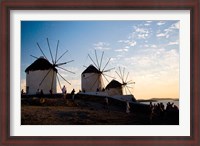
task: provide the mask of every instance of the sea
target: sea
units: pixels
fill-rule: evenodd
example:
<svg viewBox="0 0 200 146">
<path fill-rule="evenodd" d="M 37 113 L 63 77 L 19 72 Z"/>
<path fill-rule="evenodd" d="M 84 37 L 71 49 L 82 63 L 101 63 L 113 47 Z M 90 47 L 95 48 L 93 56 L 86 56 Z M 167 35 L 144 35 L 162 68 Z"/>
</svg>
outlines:
<svg viewBox="0 0 200 146">
<path fill-rule="evenodd" d="M 152 101 L 152 104 L 162 103 L 161 102 L 164 104 L 165 108 L 166 108 L 168 102 L 173 103 L 175 104 L 173 105 L 177 105 L 175 106 L 179 107 L 179 100 L 155 100 L 157 101 Z M 150 102 L 139 102 L 145 104 L 150 104 Z"/>
</svg>

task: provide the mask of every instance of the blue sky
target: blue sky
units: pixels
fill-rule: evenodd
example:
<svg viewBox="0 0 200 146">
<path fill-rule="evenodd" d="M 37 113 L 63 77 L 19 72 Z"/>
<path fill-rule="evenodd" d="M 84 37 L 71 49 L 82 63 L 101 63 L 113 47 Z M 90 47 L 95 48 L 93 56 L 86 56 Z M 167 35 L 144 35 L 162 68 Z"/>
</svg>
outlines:
<svg viewBox="0 0 200 146">
<path fill-rule="evenodd" d="M 84 65 L 87 66 L 92 63 L 88 56 L 88 53 L 95 60 L 94 50 L 96 50 L 99 59 L 100 59 L 102 51 L 104 51 L 104 58 L 101 64 L 105 65 L 108 59 L 111 58 L 111 60 L 107 67 L 107 69 L 115 67 L 116 68 L 107 74 L 116 78 L 116 80 L 121 81 L 118 77 L 115 71 L 119 71 L 118 67 L 125 68 L 125 73 L 129 72 L 129 80 L 133 80 L 137 83 L 132 86 L 131 92 L 138 98 L 167 97 L 179 98 L 179 21 L 172 20 L 160 21 L 139 21 L 133 20 L 135 21 L 21 21 L 21 88 L 25 88 L 25 74 L 24 70 L 35 60 L 30 54 L 38 57 L 43 56 L 36 44 L 38 42 L 49 60 L 51 59 L 47 44 L 46 38 L 48 38 L 50 43 L 51 49 L 55 56 L 56 44 L 59 39 L 60 43 L 58 53 L 59 57 L 66 49 L 68 52 L 59 62 L 63 62 L 71 60 L 76 60 L 64 66 L 64 68 L 68 69 L 76 73 L 76 75 L 60 70 L 60 73 L 73 85 L 68 85 L 66 82 L 62 81 L 62 85 L 66 85 L 69 90 L 75 88 L 77 92 L 81 87 L 81 74 L 85 68 Z M 105 85 L 108 83 L 105 80 Z"/>
</svg>

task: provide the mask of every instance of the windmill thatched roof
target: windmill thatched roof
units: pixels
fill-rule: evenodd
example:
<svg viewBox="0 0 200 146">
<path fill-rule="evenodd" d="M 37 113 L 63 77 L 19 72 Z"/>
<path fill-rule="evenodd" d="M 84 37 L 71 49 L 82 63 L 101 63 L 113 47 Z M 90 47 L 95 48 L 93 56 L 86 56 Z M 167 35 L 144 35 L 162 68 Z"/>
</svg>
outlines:
<svg viewBox="0 0 200 146">
<path fill-rule="evenodd" d="M 112 80 L 106 87 L 106 89 L 113 88 L 117 88 L 122 86 L 123 85 L 119 82 L 115 80 Z"/>
<path fill-rule="evenodd" d="M 42 57 L 41 57 L 36 60 L 29 66 L 25 69 L 25 72 L 31 71 L 42 70 L 48 70 L 52 68 L 57 72 L 57 69 L 54 67 L 53 66 L 48 60 Z"/>
<path fill-rule="evenodd" d="M 92 65 L 91 65 L 85 69 L 82 73 L 82 74 L 87 73 L 100 73 L 100 72 L 97 68 Z"/>
</svg>

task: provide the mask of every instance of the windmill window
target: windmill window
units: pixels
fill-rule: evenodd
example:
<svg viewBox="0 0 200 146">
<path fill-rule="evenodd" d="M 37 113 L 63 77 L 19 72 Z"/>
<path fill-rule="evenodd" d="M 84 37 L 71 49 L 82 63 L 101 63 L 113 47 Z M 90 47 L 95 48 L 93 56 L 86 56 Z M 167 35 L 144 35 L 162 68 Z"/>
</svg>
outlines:
<svg viewBox="0 0 200 146">
<path fill-rule="evenodd" d="M 84 73 L 82 76 L 85 77 Z"/>
</svg>

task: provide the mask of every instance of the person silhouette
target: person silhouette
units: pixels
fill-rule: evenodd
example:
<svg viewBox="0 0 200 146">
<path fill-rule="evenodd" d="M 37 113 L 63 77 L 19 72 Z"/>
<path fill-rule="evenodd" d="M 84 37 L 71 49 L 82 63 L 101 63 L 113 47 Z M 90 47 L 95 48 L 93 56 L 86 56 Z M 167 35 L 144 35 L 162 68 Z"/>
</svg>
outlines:
<svg viewBox="0 0 200 146">
<path fill-rule="evenodd" d="M 126 101 L 126 113 L 130 113 L 130 106 L 128 101 Z"/>
<path fill-rule="evenodd" d="M 75 94 L 74 96 L 75 93 L 75 89 L 74 88 L 71 92 L 72 98 L 73 101 L 74 99 Z"/>
</svg>

